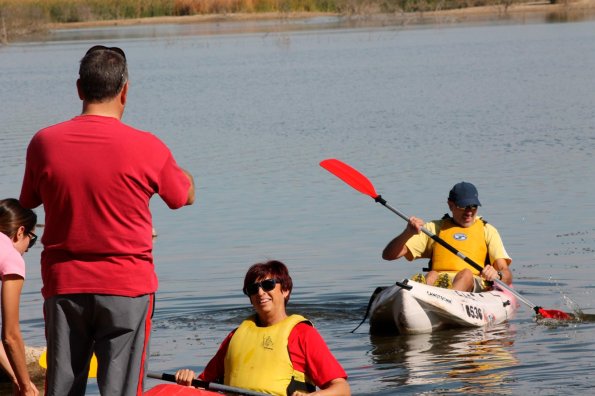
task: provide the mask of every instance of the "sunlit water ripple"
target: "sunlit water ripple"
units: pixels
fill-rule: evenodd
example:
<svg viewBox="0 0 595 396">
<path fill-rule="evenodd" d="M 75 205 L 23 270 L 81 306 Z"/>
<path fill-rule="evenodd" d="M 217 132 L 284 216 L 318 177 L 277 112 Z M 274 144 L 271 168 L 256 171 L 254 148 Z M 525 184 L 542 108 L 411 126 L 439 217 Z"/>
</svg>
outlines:
<svg viewBox="0 0 595 396">
<path fill-rule="evenodd" d="M 102 43 L 124 47 L 130 64 L 131 90 L 124 121 L 157 134 L 169 145 L 181 164 L 197 177 L 197 205 L 172 212 L 156 199 L 151 203 L 156 227 L 155 253 L 159 282 L 149 369 L 171 372 L 180 367 L 203 368 L 226 334 L 251 312 L 241 291 L 243 275 L 249 264 L 274 257 L 288 263 L 296 285 L 288 308 L 311 318 L 349 374 L 354 395 L 431 394 L 585 394 L 595 385 L 593 323 L 537 323 L 531 310 L 522 306 L 514 320 L 492 329 L 457 330 L 417 336 L 371 337 L 366 323 L 355 332 L 374 288 L 407 277 L 423 264 L 382 262 L 379 255 L 385 244 L 405 227 L 403 221 L 317 166 L 322 158 L 339 157 L 364 172 L 393 207 L 429 220 L 446 212 L 446 193 L 453 184 L 465 178 L 479 187 L 483 216 L 500 230 L 512 258 L 516 289 L 533 302 L 552 309 L 571 310 L 577 306 L 588 315 L 593 315 L 594 213 L 595 91 L 595 22 L 580 23 L 450 27 L 442 26 L 408 30 L 397 27 L 215 35 L 139 35 L 103 36 Z M 0 128 L 0 196 L 18 196 L 26 146 L 35 130 L 75 115 L 81 109 L 74 87 L 79 57 L 98 39 L 73 32 L 68 39 L 11 45 L 0 49 Z M 39 266 L 40 246 L 27 253 L 28 275 L 22 300 L 22 329 L 28 345 L 44 345 Z M 89 394 L 98 394 L 95 382 L 90 380 Z"/>
</svg>

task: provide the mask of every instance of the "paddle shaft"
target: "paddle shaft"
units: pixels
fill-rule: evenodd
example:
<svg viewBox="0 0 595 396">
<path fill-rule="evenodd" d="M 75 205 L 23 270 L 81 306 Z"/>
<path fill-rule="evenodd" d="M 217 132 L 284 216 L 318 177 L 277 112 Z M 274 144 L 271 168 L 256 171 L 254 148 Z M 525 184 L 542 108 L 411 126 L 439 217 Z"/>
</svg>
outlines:
<svg viewBox="0 0 595 396">
<path fill-rule="evenodd" d="M 478 264 L 435 234 L 431 232 L 422 226 L 421 231 L 429 237 L 476 269 L 481 272 L 484 269 Z M 493 282 L 504 289 L 508 291 L 525 304 L 532 309 L 537 311 L 538 307 L 526 299 L 504 282 L 496 278 Z M 388 204 L 379 194 L 375 199 L 375 201 L 381 204 L 403 219 L 408 222 L 410 218 Z"/>
<path fill-rule="evenodd" d="M 191 385 L 195 387 L 200 387 L 205 389 L 232 393 L 241 395 L 254 396 L 269 396 L 263 393 L 254 391 L 221 384 L 195 379 L 193 379 Z M 172 382 L 176 382 L 175 375 L 171 374 L 163 373 L 156 373 L 148 372 L 146 377 Z"/>
</svg>

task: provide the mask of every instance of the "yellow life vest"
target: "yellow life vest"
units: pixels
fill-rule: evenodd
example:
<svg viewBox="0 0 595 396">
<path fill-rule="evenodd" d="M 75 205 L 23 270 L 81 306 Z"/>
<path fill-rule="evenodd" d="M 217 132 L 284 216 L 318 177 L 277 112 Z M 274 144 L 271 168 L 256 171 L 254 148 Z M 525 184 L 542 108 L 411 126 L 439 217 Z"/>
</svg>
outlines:
<svg viewBox="0 0 595 396">
<path fill-rule="evenodd" d="M 303 373 L 295 370 L 289 356 L 288 345 L 289 336 L 292 330 L 298 323 L 305 322 L 311 325 L 309 321 L 300 315 L 292 315 L 272 326 L 264 327 L 258 327 L 254 316 L 244 320 L 232 336 L 224 361 L 224 381 L 226 385 L 238 387 L 275 395 L 285 396 L 289 387 L 293 390 L 299 389 L 311 392 L 315 390 L 315 386 Z"/>
<path fill-rule="evenodd" d="M 487 245 L 485 241 L 484 222 L 482 219 L 477 219 L 472 226 L 466 228 L 456 225 L 450 217 L 444 217 L 442 221 L 438 236 L 456 249 L 475 262 L 483 267 L 485 264 L 488 252 Z M 438 271 L 452 271 L 457 272 L 466 269 L 471 269 L 474 275 L 480 275 L 479 271 L 472 267 L 463 260 L 436 242 L 433 248 L 431 263 L 431 269 Z"/>
</svg>

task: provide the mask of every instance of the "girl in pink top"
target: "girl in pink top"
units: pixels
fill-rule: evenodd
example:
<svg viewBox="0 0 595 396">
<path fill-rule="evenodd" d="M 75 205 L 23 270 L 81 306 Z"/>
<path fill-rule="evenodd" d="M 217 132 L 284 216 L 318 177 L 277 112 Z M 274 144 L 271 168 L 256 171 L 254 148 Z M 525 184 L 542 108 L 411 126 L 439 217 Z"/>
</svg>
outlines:
<svg viewBox="0 0 595 396">
<path fill-rule="evenodd" d="M 34 233 L 37 220 L 37 216 L 32 210 L 23 208 L 16 199 L 9 198 L 0 200 L 0 266 L 1 288 L 2 340 L 0 347 L 0 367 L 13 379 L 13 395 L 39 395 L 39 391 L 31 381 L 26 366 L 24 346 L 19 324 L 19 301 L 25 277 L 25 265 L 22 255 L 35 244 L 37 237 Z"/>
</svg>

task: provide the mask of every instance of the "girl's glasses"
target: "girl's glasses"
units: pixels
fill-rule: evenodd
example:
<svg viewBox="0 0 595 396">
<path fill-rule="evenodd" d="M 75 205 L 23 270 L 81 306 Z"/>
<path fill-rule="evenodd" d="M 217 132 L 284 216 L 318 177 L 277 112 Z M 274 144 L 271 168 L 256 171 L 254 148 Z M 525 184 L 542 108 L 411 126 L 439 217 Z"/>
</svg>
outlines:
<svg viewBox="0 0 595 396">
<path fill-rule="evenodd" d="M 28 245 L 28 249 L 32 248 L 35 244 L 37 240 L 37 235 L 32 232 L 27 232 L 27 233 L 30 238 L 29 244 Z"/>
</svg>

